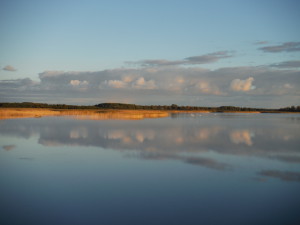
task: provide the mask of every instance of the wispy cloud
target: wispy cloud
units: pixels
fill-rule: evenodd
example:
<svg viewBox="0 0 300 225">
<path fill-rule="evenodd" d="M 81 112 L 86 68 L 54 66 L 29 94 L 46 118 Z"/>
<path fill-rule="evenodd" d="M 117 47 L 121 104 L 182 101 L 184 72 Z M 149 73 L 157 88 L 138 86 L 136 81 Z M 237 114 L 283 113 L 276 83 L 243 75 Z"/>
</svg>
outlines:
<svg viewBox="0 0 300 225">
<path fill-rule="evenodd" d="M 300 42 L 286 42 L 279 45 L 268 46 L 259 48 L 259 50 L 261 50 L 265 52 L 272 53 L 285 52 L 289 52 L 300 51 Z"/>
<path fill-rule="evenodd" d="M 17 70 L 13 67 L 14 66 L 9 65 L 8 65 L 4 67 L 3 70 L 13 72 Z"/>
<path fill-rule="evenodd" d="M 220 52 L 216 52 L 204 55 L 198 56 L 194 56 L 186 58 L 185 57 L 186 63 L 187 64 L 203 64 L 216 62 L 221 59 L 225 58 L 232 57 L 232 55 L 230 55 L 228 51 L 218 51 Z"/>
<path fill-rule="evenodd" d="M 128 62 L 126 63 L 133 64 L 143 66 L 165 66 L 184 65 L 189 65 L 204 64 L 213 63 L 218 61 L 221 59 L 231 57 L 233 56 L 228 52 L 230 51 L 218 51 L 220 52 L 215 52 L 203 55 L 187 57 L 182 60 L 172 60 L 174 61 L 162 59 L 145 60 L 133 62 Z"/>
<path fill-rule="evenodd" d="M 283 68 L 300 68 L 300 60 L 294 60 L 292 61 L 286 61 L 279 63 L 269 65 L 272 67 Z"/>
<path fill-rule="evenodd" d="M 2 146 L 2 148 L 8 151 L 12 150 L 17 147 L 15 146 L 17 145 L 6 145 Z"/>
<path fill-rule="evenodd" d="M 266 41 L 258 41 L 253 44 L 257 45 L 261 45 L 268 44 L 270 42 Z"/>
<path fill-rule="evenodd" d="M 126 63 L 133 64 L 134 64 L 142 66 L 165 66 L 180 65 L 185 63 L 185 61 L 181 60 L 175 61 L 171 61 L 163 59 L 153 59 L 155 60 L 148 59 L 150 60 L 145 60 L 134 62 L 128 62 Z"/>
</svg>

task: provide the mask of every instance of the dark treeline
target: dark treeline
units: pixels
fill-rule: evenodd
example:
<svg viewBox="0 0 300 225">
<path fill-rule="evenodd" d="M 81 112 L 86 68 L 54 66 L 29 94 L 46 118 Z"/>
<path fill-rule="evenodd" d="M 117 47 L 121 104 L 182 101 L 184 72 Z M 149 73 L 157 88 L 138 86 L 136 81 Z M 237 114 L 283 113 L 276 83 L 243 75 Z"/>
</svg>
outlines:
<svg viewBox="0 0 300 225">
<path fill-rule="evenodd" d="M 242 107 L 229 106 L 213 107 L 209 107 L 189 106 L 179 106 L 175 104 L 169 105 L 137 105 L 133 104 L 113 103 L 100 103 L 102 104 L 94 105 L 99 108 L 110 109 L 129 109 L 133 110 L 137 109 L 150 110 L 175 110 L 194 111 L 192 110 L 213 111 L 215 112 L 222 111 L 267 111 L 267 109 Z"/>
<path fill-rule="evenodd" d="M 42 108 L 61 109 L 97 109 L 97 107 L 93 106 L 81 106 L 75 105 L 57 104 L 38 103 L 28 102 L 24 102 L 20 103 L 0 103 L 0 107 L 5 108 Z"/>
<path fill-rule="evenodd" d="M 117 109 L 140 110 L 174 110 L 193 111 L 200 110 L 204 111 L 219 112 L 242 111 L 240 112 L 247 111 L 274 112 L 300 112 L 300 106 L 294 106 L 277 109 L 252 108 L 246 107 L 225 106 L 215 107 L 210 107 L 188 106 L 179 106 L 175 104 L 169 105 L 138 105 L 134 104 L 116 103 L 103 103 L 91 106 L 70 105 L 62 104 L 53 104 L 41 103 L 25 102 L 20 103 L 0 103 L 0 107 L 5 108 L 40 108 L 63 109 Z"/>
<path fill-rule="evenodd" d="M 300 106 L 289 106 L 291 107 L 280 108 L 279 111 L 292 112 L 300 112 Z"/>
</svg>

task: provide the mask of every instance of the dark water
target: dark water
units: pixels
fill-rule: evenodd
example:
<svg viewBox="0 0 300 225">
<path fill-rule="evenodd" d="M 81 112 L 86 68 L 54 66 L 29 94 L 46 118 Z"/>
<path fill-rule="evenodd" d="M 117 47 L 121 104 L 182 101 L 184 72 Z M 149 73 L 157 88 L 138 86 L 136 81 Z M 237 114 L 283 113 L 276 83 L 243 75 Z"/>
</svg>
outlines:
<svg viewBox="0 0 300 225">
<path fill-rule="evenodd" d="M 62 118 L 57 117 L 7 120 L 0 121 L 0 141 L 2 148 L 0 152 L 0 224 L 88 224 L 127 224 L 131 225 L 166 224 L 300 224 L 300 116 L 293 114 L 187 114 L 177 115 L 167 118 L 139 120 L 76 120 L 68 117 Z"/>
</svg>

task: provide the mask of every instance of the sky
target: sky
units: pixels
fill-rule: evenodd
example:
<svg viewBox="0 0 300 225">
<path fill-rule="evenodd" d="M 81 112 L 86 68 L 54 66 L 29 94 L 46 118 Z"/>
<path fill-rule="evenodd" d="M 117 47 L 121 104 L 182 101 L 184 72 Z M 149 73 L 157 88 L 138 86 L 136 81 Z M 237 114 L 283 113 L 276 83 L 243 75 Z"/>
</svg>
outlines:
<svg viewBox="0 0 300 225">
<path fill-rule="evenodd" d="M 118 102 L 139 104 L 217 106 L 226 105 L 273 108 L 300 105 L 300 1 L 294 0 L 180 0 L 154 0 L 150 1 L 138 0 L 87 0 L 81 1 L 77 0 L 1 0 L 0 5 L 0 102 L 36 102 L 92 105 L 104 102 Z"/>
</svg>

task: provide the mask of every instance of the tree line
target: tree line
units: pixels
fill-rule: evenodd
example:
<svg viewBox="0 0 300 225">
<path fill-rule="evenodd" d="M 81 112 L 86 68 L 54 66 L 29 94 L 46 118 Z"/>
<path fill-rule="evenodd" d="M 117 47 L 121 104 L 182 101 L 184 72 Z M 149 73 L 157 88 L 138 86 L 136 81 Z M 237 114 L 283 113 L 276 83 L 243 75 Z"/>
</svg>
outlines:
<svg viewBox="0 0 300 225">
<path fill-rule="evenodd" d="M 189 106 L 180 106 L 175 104 L 169 105 L 138 105 L 134 104 L 114 103 L 100 103 L 102 104 L 94 105 L 99 108 L 110 109 L 127 109 L 134 110 L 138 109 L 147 110 L 174 110 L 195 111 L 199 110 L 204 111 L 216 111 L 214 112 L 223 111 L 263 111 L 268 109 L 255 108 L 241 107 L 229 106 L 213 107 L 209 107 Z"/>
<path fill-rule="evenodd" d="M 94 105 L 88 106 L 75 105 L 57 104 L 38 103 L 30 102 L 24 102 L 20 103 L 0 103 L 0 108 L 39 108 L 62 109 L 118 109 L 127 110 L 125 109 L 132 110 L 172 110 L 195 111 L 203 111 L 220 112 L 241 111 L 241 112 L 245 111 L 276 112 L 300 112 L 300 106 L 293 106 L 277 109 L 252 108 L 248 107 L 225 106 L 215 107 L 186 106 L 180 106 L 176 104 L 166 105 L 142 105 L 119 103 L 102 103 Z"/>
<path fill-rule="evenodd" d="M 57 104 L 38 103 L 30 102 L 24 102 L 20 103 L 0 103 L 0 107 L 3 108 L 41 108 L 60 109 L 97 109 L 97 107 L 93 106 L 85 106 L 75 105 Z"/>
<path fill-rule="evenodd" d="M 291 107 L 280 108 L 279 111 L 292 112 L 300 112 L 300 106 L 289 106 Z"/>
</svg>

